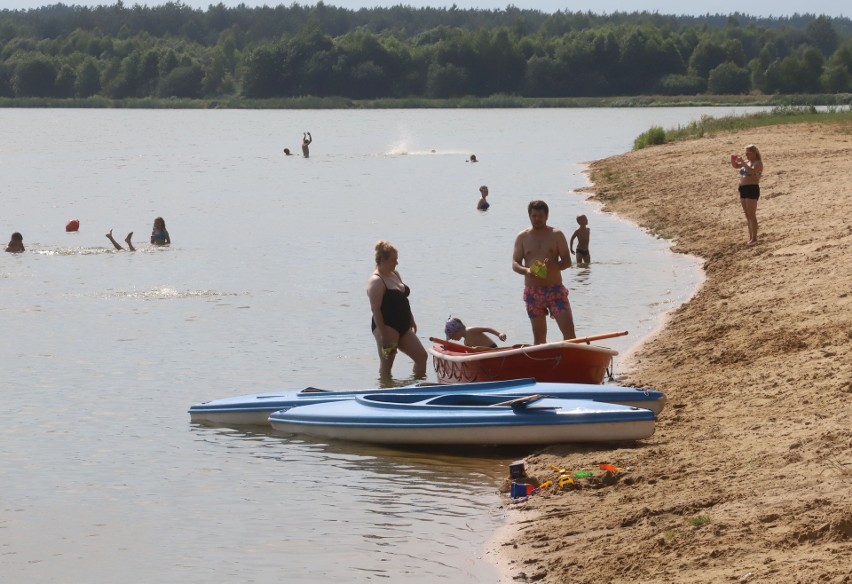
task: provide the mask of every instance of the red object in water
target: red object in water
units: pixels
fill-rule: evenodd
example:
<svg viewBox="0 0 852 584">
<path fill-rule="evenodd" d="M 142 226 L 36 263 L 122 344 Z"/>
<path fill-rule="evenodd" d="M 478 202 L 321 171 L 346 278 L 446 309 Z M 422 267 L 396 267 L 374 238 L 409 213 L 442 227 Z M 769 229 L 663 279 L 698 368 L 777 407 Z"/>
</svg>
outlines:
<svg viewBox="0 0 852 584">
<path fill-rule="evenodd" d="M 69 220 L 65 227 L 67 233 L 68 232 L 74 232 L 78 231 L 80 223 L 78 219 L 71 219 L 73 220 Z"/>
</svg>

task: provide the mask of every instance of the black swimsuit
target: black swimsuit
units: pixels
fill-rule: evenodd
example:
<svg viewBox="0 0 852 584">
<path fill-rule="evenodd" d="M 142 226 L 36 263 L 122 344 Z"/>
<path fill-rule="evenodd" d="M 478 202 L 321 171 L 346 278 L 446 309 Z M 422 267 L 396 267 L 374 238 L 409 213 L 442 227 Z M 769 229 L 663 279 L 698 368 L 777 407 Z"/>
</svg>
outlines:
<svg viewBox="0 0 852 584">
<path fill-rule="evenodd" d="M 404 291 L 388 288 L 386 282 L 380 277 L 386 289 L 382 298 L 381 313 L 385 324 L 398 332 L 400 337 L 410 330 L 413 318 L 408 299 L 410 292 L 410 288 L 403 283 Z M 375 330 L 376 326 L 375 320 L 371 318 L 371 330 Z"/>
</svg>

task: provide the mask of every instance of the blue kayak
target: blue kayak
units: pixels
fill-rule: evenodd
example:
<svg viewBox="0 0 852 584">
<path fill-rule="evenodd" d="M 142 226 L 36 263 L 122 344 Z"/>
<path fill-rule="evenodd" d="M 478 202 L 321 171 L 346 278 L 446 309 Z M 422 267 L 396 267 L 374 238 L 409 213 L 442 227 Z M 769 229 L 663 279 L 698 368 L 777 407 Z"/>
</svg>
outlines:
<svg viewBox="0 0 852 584">
<path fill-rule="evenodd" d="M 489 393 L 518 396 L 536 394 L 553 397 L 587 399 L 645 408 L 659 414 L 665 403 L 665 395 L 658 391 L 635 388 L 593 384 L 549 383 L 540 383 L 531 378 L 505 381 L 470 383 L 447 385 L 424 383 L 386 390 L 375 389 L 336 391 L 319 390 L 314 388 L 251 394 L 208 401 L 192 405 L 189 410 L 191 422 L 218 425 L 269 425 L 268 417 L 273 412 L 293 406 L 354 399 L 357 395 L 376 394 L 415 394 L 430 396 L 454 393 Z"/>
<path fill-rule="evenodd" d="M 396 393 L 358 395 L 354 399 L 300 406 L 275 412 L 268 418 L 274 430 L 326 439 L 398 445 L 430 444 L 436 445 L 535 445 L 574 442 L 590 442 L 636 440 L 649 437 L 654 433 L 656 416 L 651 410 L 588 400 L 555 398 L 536 394 L 517 397 L 495 394 L 454 393 L 432 396 Z"/>
</svg>

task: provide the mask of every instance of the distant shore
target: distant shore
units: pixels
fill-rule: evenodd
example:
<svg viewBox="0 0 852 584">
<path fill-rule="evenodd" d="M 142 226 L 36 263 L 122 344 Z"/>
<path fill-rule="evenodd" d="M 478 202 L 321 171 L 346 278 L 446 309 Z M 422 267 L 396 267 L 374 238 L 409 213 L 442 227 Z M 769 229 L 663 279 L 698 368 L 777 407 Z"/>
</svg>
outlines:
<svg viewBox="0 0 852 584">
<path fill-rule="evenodd" d="M 467 97 L 436 99 L 415 97 L 356 100 L 339 97 L 305 97 L 266 99 L 249 99 L 227 96 L 215 99 L 142 98 L 112 99 L 101 97 L 79 98 L 12 98 L 0 97 L 0 108 L 95 108 L 118 109 L 407 109 L 555 108 L 683 107 L 802 106 L 835 106 L 852 105 L 852 94 L 772 95 L 748 95 L 637 96 L 534 98 L 506 95 L 495 95 L 487 97 Z"/>
<path fill-rule="evenodd" d="M 664 390 L 669 399 L 653 437 L 638 444 L 554 446 L 527 458 L 527 472 L 543 479 L 553 475 L 550 465 L 575 470 L 596 470 L 601 462 L 631 469 L 570 491 L 546 492 L 509 511 L 509 524 L 489 549 L 487 557 L 505 571 L 504 582 L 570 582 L 848 582 L 852 557 L 852 263 L 852 122 L 832 124 L 796 124 L 759 128 L 648 148 L 593 163 L 590 168 L 594 197 L 611 210 L 674 242 L 673 250 L 703 257 L 707 281 L 693 299 L 672 313 L 664 328 L 634 353 L 618 383 Z M 759 145 L 766 166 L 759 205 L 760 243 L 747 247 L 747 228 L 736 190 L 737 176 L 728 158 L 751 142 Z"/>
</svg>

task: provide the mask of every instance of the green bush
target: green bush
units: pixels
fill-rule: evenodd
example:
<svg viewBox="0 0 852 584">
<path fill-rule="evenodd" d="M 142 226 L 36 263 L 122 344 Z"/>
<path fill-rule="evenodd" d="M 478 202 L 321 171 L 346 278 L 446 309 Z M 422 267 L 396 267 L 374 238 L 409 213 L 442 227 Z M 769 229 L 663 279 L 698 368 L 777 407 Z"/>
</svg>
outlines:
<svg viewBox="0 0 852 584">
<path fill-rule="evenodd" d="M 663 128 L 658 126 L 654 126 L 645 132 L 639 135 L 634 141 L 633 149 L 636 150 L 642 149 L 649 146 L 663 144 L 666 142 L 666 134 Z"/>
</svg>

